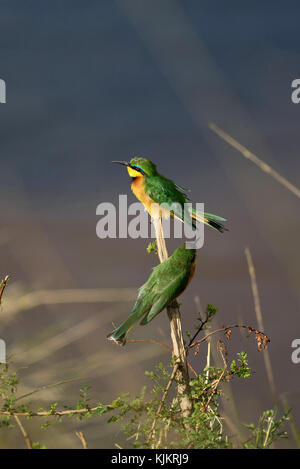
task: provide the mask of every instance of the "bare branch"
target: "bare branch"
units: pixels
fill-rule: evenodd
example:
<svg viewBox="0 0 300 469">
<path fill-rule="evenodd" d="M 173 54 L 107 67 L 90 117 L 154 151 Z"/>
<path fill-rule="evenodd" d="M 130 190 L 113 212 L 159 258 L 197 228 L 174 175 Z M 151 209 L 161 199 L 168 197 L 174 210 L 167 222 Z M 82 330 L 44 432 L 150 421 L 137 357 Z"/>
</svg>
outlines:
<svg viewBox="0 0 300 469">
<path fill-rule="evenodd" d="M 190 340 L 188 345 L 186 346 L 186 350 L 188 350 L 190 346 L 194 341 L 198 335 L 204 328 L 204 327 L 209 320 L 209 315 L 207 311 L 205 312 L 206 316 L 205 319 L 203 321 L 202 320 L 200 325 L 197 329 L 197 330 L 194 335 Z"/>
<path fill-rule="evenodd" d="M 83 449 L 88 449 L 87 443 L 83 433 L 82 431 L 78 431 L 80 432 L 75 432 L 75 434 L 81 442 L 83 447 Z"/>
<path fill-rule="evenodd" d="M 21 422 L 20 417 L 19 419 L 18 415 L 14 415 L 14 418 L 17 423 L 18 426 L 24 438 L 27 448 L 28 449 L 33 449 L 32 446 L 31 440 L 26 430 Z"/>
<path fill-rule="evenodd" d="M 259 351 L 265 350 L 267 346 L 267 343 L 270 342 L 270 338 L 263 332 L 253 328 L 253 327 L 246 325 L 234 324 L 227 326 L 223 326 L 209 333 L 205 336 L 199 340 L 193 343 L 189 346 L 189 349 L 194 347 L 198 347 L 201 343 L 205 341 L 210 337 L 215 334 L 223 332 L 227 332 L 234 328 L 242 328 L 247 330 L 251 334 L 252 332 L 255 333 L 255 337 L 257 341 L 258 352 Z"/>
<path fill-rule="evenodd" d="M 29 412 L 23 411 L 25 412 L 3 411 L 0 410 L 0 415 L 22 416 L 29 417 L 48 417 L 53 416 L 60 417 L 68 415 L 72 415 L 83 414 L 93 412 L 105 408 L 113 411 L 114 407 L 110 405 L 102 405 L 100 406 L 96 406 L 91 408 L 75 409 L 69 409 L 61 411 L 57 411 L 53 410 L 49 411 Z"/>
</svg>

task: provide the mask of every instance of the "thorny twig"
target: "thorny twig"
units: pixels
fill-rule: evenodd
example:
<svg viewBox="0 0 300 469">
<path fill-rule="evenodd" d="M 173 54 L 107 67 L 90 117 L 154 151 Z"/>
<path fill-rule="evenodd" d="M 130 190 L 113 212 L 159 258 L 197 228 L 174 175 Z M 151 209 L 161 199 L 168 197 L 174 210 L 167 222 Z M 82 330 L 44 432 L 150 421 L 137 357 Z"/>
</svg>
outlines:
<svg viewBox="0 0 300 469">
<path fill-rule="evenodd" d="M 198 335 L 204 328 L 204 327 L 207 323 L 209 320 L 209 314 L 206 310 L 206 316 L 204 320 L 202 321 L 201 319 L 201 323 L 194 335 L 190 340 L 188 345 L 186 347 L 187 352 L 188 350 Z"/>
<path fill-rule="evenodd" d="M 6 411 L 0 410 L 0 415 L 22 416 L 29 417 L 45 417 L 54 416 L 58 417 L 72 415 L 83 414 L 93 412 L 104 408 L 104 407 L 108 410 L 113 410 L 115 407 L 111 405 L 101 405 L 90 408 L 76 409 L 71 409 L 59 411 L 52 410 L 48 411 L 31 412 L 27 411 L 22 412 Z"/>
<path fill-rule="evenodd" d="M 161 401 L 156 413 L 155 417 L 153 421 L 148 440 L 148 444 L 150 440 L 151 440 L 153 432 L 154 432 L 156 424 L 162 408 L 167 396 L 169 390 L 175 378 L 177 370 L 178 370 L 179 362 L 176 362 L 174 365 L 173 370 L 168 383 L 163 394 Z"/>
<path fill-rule="evenodd" d="M 254 333 L 257 341 L 257 347 L 260 352 L 266 349 L 267 345 L 270 341 L 270 338 L 263 332 L 253 328 L 253 327 L 246 325 L 234 324 L 229 326 L 224 326 L 209 333 L 198 341 L 191 344 L 189 348 L 197 347 L 195 353 L 196 355 L 199 351 L 198 349 L 200 344 L 208 339 L 208 338 L 217 333 L 224 332 L 226 333 L 226 339 L 230 339 L 231 329 L 236 328 L 242 328 L 248 330 L 249 334 Z"/>
<path fill-rule="evenodd" d="M 46 417 L 53 416 L 60 417 L 70 415 L 75 415 L 93 412 L 105 408 L 108 410 L 114 410 L 115 407 L 111 405 L 100 405 L 91 408 L 75 409 L 68 409 L 60 411 L 55 410 L 34 412 L 23 411 L 18 411 L 0 410 L 0 415 L 4 415 L 18 417 L 22 416 L 27 417 Z M 194 342 L 187 346 L 188 349 L 196 347 L 195 356 L 198 352 L 198 349 L 200 344 L 216 333 L 225 332 L 226 337 L 229 341 L 231 333 L 231 329 L 236 328 L 243 328 L 248 330 L 249 334 L 254 333 L 257 343 L 258 351 L 264 350 L 270 340 L 266 334 L 251 327 L 246 325 L 235 324 L 228 326 L 224 326 L 211 332 L 196 342 Z M 150 439 L 154 431 L 158 416 L 166 399 L 169 390 L 178 370 L 179 362 L 176 362 L 168 383 L 166 387 L 159 407 L 157 411 L 156 416 L 153 422 L 149 439 Z M 138 340 L 130 340 L 127 342 L 150 342 L 162 346 L 172 352 L 171 348 L 168 346 L 159 342 L 149 339 L 142 339 Z M 225 358 L 222 359 L 225 360 L 225 368 L 221 376 L 217 379 L 212 392 L 214 393 L 219 383 L 227 370 L 228 370 Z M 198 376 L 198 373 L 189 365 L 195 375 Z M 204 323 L 199 327 L 203 330 Z M 200 331 L 199 329 L 193 339 L 193 340 Z"/>
<path fill-rule="evenodd" d="M 203 329 L 209 318 L 208 312 L 206 314 L 206 318 L 202 321 L 200 326 L 197 331 L 191 339 L 186 347 L 186 351 L 193 347 L 197 346 L 195 354 L 198 354 L 198 348 L 200 343 L 208 339 L 212 335 L 219 332 L 224 332 L 228 341 L 231 335 L 231 328 L 246 328 L 250 334 L 254 331 L 257 342 L 258 351 L 264 350 L 270 340 L 266 334 L 249 326 L 235 324 L 230 326 L 225 326 L 210 333 L 197 342 L 193 342 L 197 336 Z M 218 379 L 215 380 L 211 387 L 211 394 L 206 404 L 206 408 L 208 407 L 211 400 L 216 391 L 216 390 L 224 375 L 228 371 L 228 367 L 226 359 L 227 352 L 225 343 L 220 339 L 218 342 L 218 349 L 222 357 L 225 367 Z M 159 406 L 152 424 L 148 440 L 148 444 L 151 439 L 159 416 L 171 386 L 175 378 L 179 363 L 177 362 L 174 366 L 173 370 L 168 383 L 165 389 Z M 149 339 L 131 340 L 131 342 L 151 342 L 161 346 L 171 351 L 170 347 L 159 342 Z M 196 376 L 198 375 L 193 369 Z"/>
</svg>

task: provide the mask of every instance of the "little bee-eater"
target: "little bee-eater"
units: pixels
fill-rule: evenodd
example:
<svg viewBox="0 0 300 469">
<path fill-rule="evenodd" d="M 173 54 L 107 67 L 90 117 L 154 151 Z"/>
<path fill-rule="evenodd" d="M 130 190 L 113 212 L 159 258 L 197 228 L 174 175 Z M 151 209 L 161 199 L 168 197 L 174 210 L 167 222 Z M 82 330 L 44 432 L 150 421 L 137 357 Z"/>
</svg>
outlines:
<svg viewBox="0 0 300 469">
<path fill-rule="evenodd" d="M 114 341 L 121 345 L 125 345 L 127 336 L 132 327 L 139 321 L 141 325 L 147 324 L 174 300 L 185 290 L 195 271 L 196 257 L 196 249 L 188 249 L 183 245 L 175 250 L 173 254 L 167 260 L 153 268 L 153 270 L 147 281 L 139 290 L 137 298 L 133 308 L 127 320 L 124 322 L 110 334 L 108 336 L 109 339 Z"/>
<path fill-rule="evenodd" d="M 185 204 L 189 202 L 186 193 L 186 189 L 176 184 L 171 180 L 158 173 L 156 165 L 148 159 L 140 157 L 135 157 L 130 162 L 122 161 L 112 161 L 115 163 L 121 164 L 126 166 L 130 177 L 132 178 L 131 188 L 136 197 L 141 201 L 150 215 L 153 216 L 154 207 L 158 208 L 159 215 L 167 218 L 171 216 L 189 224 L 192 228 L 196 229 L 196 220 L 210 226 L 220 232 L 224 232 L 226 229 L 222 223 L 227 220 L 211 213 L 197 211 L 190 206 L 186 208 Z"/>
</svg>

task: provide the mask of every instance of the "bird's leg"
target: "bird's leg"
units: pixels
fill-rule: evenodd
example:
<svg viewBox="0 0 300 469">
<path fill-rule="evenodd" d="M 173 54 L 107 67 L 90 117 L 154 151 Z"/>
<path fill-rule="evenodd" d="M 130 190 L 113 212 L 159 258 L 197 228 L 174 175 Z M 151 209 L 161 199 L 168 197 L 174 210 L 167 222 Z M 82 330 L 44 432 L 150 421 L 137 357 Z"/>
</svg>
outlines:
<svg viewBox="0 0 300 469">
<path fill-rule="evenodd" d="M 192 409 L 192 401 L 189 397 L 189 378 L 186 353 L 182 332 L 180 311 L 178 303 L 175 299 L 167 308 L 167 311 L 170 322 L 172 343 L 173 343 L 173 354 L 177 359 L 178 373 L 177 371 L 178 390 L 178 394 L 185 396 L 180 400 L 180 404 L 183 416 L 188 416 Z M 156 234 L 158 256 L 161 263 L 165 261 L 168 257 L 165 239 L 164 237 L 161 217 L 153 217 L 153 222 Z"/>
</svg>

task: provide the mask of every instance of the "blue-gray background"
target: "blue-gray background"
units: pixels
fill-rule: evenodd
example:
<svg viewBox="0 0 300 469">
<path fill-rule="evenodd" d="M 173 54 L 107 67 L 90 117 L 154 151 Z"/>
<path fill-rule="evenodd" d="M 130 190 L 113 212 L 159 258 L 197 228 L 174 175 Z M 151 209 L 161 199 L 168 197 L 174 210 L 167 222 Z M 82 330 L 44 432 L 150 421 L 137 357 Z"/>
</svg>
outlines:
<svg viewBox="0 0 300 469">
<path fill-rule="evenodd" d="M 182 298 L 183 329 L 192 329 L 197 309 L 193 298 L 198 295 L 203 306 L 209 302 L 221 307 L 216 324 L 240 322 L 257 326 L 244 248 L 249 245 L 254 261 L 266 332 L 271 336 L 270 354 L 278 397 L 284 396 L 294 410 L 294 417 L 299 420 L 299 366 L 291 362 L 291 341 L 299 336 L 299 202 L 295 196 L 256 167 L 209 130 L 208 123 L 214 122 L 259 156 L 295 185 L 299 185 L 299 141 L 300 106 L 291 102 L 291 81 L 300 77 L 299 3 L 258 1 L 123 1 L 4 1 L 0 3 L 0 76 L 7 84 L 7 103 L 0 105 L 1 158 L 0 163 L 0 275 L 12 275 L 5 299 L 12 301 L 29 292 L 43 289 L 136 288 L 145 281 L 156 259 L 146 253 L 146 240 L 98 240 L 95 233 L 97 204 L 104 201 L 117 202 L 119 193 L 127 193 L 132 202 L 128 177 L 121 167 L 113 166 L 110 161 L 142 154 L 156 162 L 161 172 L 191 190 L 192 200 L 205 203 L 207 210 L 228 217 L 230 231 L 223 235 L 206 229 L 205 247 L 199 252 L 197 272 L 189 290 Z M 35 395 L 39 402 L 75 403 L 80 384 L 92 384 L 92 399 L 107 401 L 122 391 L 137 392 L 145 382 L 144 370 L 160 360 L 167 361 L 168 355 L 153 346 L 132 344 L 121 350 L 105 340 L 113 322 L 119 323 L 128 314 L 132 301 L 117 303 L 112 295 L 111 303 L 48 305 L 33 307 L 12 316 L 5 314 L 0 336 L 5 338 L 13 366 L 21 369 L 24 389 L 28 390 L 68 378 L 78 377 L 79 382 L 65 384 Z M 233 383 L 232 390 L 241 421 L 255 421 L 261 411 L 273 406 L 262 355 L 256 352 L 254 340 L 243 338 L 236 330 L 230 348 L 230 357 L 242 349 L 247 351 L 255 373 L 249 382 Z M 107 427 L 95 419 L 81 425 L 91 447 L 112 446 L 116 442 L 126 443 L 116 427 Z M 33 440 L 42 440 L 48 446 L 75 447 L 79 444 L 69 423 L 41 435 L 36 424 L 29 422 Z M 134 330 L 131 337 L 169 339 L 167 316 L 162 314 L 147 328 Z M 0 437 L 1 447 L 15 447 L 15 437 L 4 432 Z M 206 352 L 205 346 L 200 358 L 193 359 L 194 366 L 201 370 Z M 168 243 L 170 252 L 178 243 L 172 241 Z"/>
</svg>

